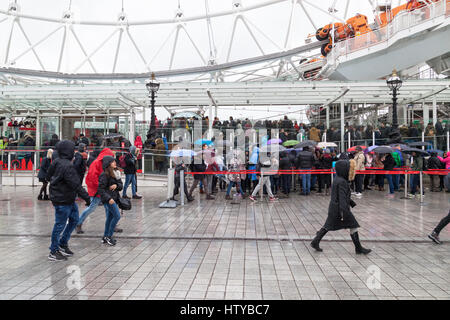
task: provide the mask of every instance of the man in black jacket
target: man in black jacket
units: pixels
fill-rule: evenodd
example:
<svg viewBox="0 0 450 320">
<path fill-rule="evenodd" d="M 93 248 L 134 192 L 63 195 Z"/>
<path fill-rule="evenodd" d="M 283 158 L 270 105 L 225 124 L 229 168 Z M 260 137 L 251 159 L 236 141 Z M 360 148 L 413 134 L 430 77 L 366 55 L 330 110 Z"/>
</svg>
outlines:
<svg viewBox="0 0 450 320">
<path fill-rule="evenodd" d="M 68 244 L 70 237 L 78 222 L 79 216 L 78 207 L 75 202 L 77 194 L 86 201 L 86 205 L 90 205 L 90 199 L 88 193 L 81 185 L 79 177 L 72 163 L 74 155 L 75 144 L 71 141 L 63 140 L 56 145 L 56 149 L 58 153 L 58 157 L 49 168 L 46 180 L 50 182 L 50 199 L 55 209 L 55 222 L 52 233 L 51 240 L 50 253 L 47 259 L 55 261 L 67 260 L 67 256 L 72 256 L 73 252 L 69 249 Z M 63 231 L 62 238 L 60 236 Z"/>
<path fill-rule="evenodd" d="M 291 187 L 291 176 L 292 175 L 287 172 L 283 172 L 281 175 L 281 186 L 285 197 L 289 197 L 289 195 Z M 289 150 L 280 153 L 280 157 L 279 164 L 280 170 L 291 170 L 291 162 L 289 156 Z"/>
<path fill-rule="evenodd" d="M 83 152 L 84 154 L 86 145 L 83 143 L 79 143 L 78 148 L 78 152 L 75 153 L 74 158 L 73 164 L 76 171 L 80 179 L 80 183 L 82 184 L 83 182 L 84 176 L 86 172 L 87 165 L 86 161 L 83 157 Z"/>
<path fill-rule="evenodd" d="M 136 150 L 137 150 L 136 146 L 131 146 L 128 153 L 125 156 L 125 165 L 124 169 L 125 177 L 125 182 L 123 190 L 123 198 L 129 198 L 126 194 L 128 187 L 131 182 L 132 188 L 132 199 L 139 199 L 143 198 L 135 192 L 137 192 L 137 185 L 136 174 L 137 170 L 136 163 L 137 159 L 136 154 Z"/>
<path fill-rule="evenodd" d="M 313 166 L 315 161 L 314 156 L 312 152 L 310 152 L 308 147 L 304 147 L 302 151 L 300 151 L 297 157 L 297 168 L 301 170 L 311 170 Z M 308 195 L 310 194 L 311 184 L 311 173 L 305 173 L 300 175 L 302 180 L 302 194 L 304 195 Z"/>
<path fill-rule="evenodd" d="M 427 167 L 430 171 L 431 170 L 441 169 L 441 162 L 437 156 L 437 152 L 432 152 L 430 157 L 427 162 Z M 443 190 L 438 190 L 438 188 L 435 182 L 437 175 L 431 174 L 429 174 L 431 188 L 430 189 L 431 192 L 439 192 Z"/>
</svg>

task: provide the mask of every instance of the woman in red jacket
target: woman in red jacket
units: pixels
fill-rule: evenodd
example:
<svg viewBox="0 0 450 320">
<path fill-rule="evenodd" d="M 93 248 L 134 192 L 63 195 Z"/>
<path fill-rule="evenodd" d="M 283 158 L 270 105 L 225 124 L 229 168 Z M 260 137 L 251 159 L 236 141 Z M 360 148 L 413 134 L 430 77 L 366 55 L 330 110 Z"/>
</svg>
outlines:
<svg viewBox="0 0 450 320">
<path fill-rule="evenodd" d="M 111 149 L 106 148 L 101 151 L 99 155 L 92 163 L 89 167 L 88 173 L 85 180 L 90 198 L 91 202 L 90 206 L 83 211 L 78 222 L 76 229 L 77 234 L 83 234 L 82 225 L 86 218 L 97 208 L 101 201 L 99 194 L 98 196 L 99 177 L 103 172 L 102 160 L 106 156 L 115 156 Z"/>
</svg>

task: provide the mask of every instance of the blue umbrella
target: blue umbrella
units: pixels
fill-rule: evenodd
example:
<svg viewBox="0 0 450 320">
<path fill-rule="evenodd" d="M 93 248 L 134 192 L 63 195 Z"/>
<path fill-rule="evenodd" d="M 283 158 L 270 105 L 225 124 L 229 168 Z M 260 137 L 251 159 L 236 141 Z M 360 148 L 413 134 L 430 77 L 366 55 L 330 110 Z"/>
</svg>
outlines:
<svg viewBox="0 0 450 320">
<path fill-rule="evenodd" d="M 259 148 L 257 147 L 255 147 L 252 152 L 252 154 L 249 160 L 250 163 L 253 164 L 257 164 L 258 162 L 259 152 Z"/>
<path fill-rule="evenodd" d="M 430 150 L 426 150 L 427 152 L 431 154 L 432 153 L 436 153 L 440 156 L 442 157 L 444 153 L 444 151 L 436 149 L 432 149 Z"/>
<path fill-rule="evenodd" d="M 203 139 L 199 139 L 195 141 L 194 144 L 197 145 L 202 145 L 206 144 L 208 146 L 215 144 L 212 142 L 214 141 Z"/>
<path fill-rule="evenodd" d="M 193 150 L 183 149 L 179 149 L 177 150 L 173 150 L 170 154 L 171 157 L 191 157 L 196 155 L 196 154 Z"/>
</svg>

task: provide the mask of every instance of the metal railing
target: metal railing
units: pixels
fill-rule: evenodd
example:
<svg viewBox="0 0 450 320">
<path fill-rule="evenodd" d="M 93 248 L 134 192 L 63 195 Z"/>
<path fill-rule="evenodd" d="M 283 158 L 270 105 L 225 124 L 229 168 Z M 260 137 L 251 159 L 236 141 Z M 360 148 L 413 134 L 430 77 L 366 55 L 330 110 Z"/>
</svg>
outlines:
<svg viewBox="0 0 450 320">
<path fill-rule="evenodd" d="M 364 49 L 383 43 L 387 42 L 398 33 L 409 28 L 445 15 L 449 16 L 450 2 L 447 0 L 442 0 L 437 2 L 432 2 L 424 7 L 409 11 L 403 11 L 396 15 L 392 21 L 386 26 L 342 41 L 336 42 L 331 53 L 327 56 L 327 60 L 332 59 L 328 62 L 332 62 L 340 57 L 359 50 Z"/>
</svg>

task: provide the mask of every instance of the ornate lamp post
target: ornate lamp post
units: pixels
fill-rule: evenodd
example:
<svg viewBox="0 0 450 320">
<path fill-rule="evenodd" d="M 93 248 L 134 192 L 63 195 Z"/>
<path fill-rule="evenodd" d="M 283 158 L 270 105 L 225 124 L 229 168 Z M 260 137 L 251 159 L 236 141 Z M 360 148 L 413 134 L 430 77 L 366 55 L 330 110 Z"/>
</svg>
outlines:
<svg viewBox="0 0 450 320">
<path fill-rule="evenodd" d="M 398 91 L 401 87 L 403 82 L 399 76 L 397 75 L 397 71 L 394 69 L 392 74 L 390 78 L 386 80 L 388 86 L 392 93 L 393 106 L 392 129 L 389 135 L 390 140 L 390 144 L 397 143 L 401 143 L 401 136 L 400 132 L 398 128 L 397 107 L 397 97 Z"/>
<path fill-rule="evenodd" d="M 155 75 L 156 74 L 152 73 L 150 81 L 146 83 L 146 87 L 149 92 L 149 96 L 151 105 L 151 120 L 150 127 L 147 134 L 147 139 L 149 140 L 153 140 L 156 138 L 157 134 L 155 123 L 155 103 L 156 93 L 159 89 L 160 85 L 159 83 L 155 82 Z"/>
</svg>

